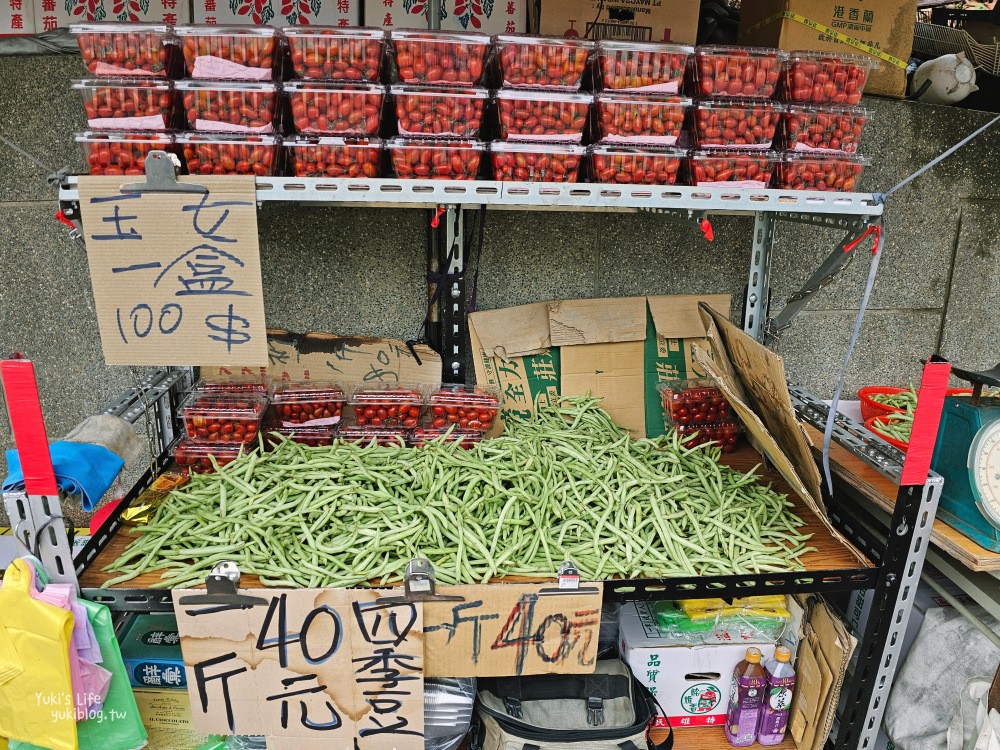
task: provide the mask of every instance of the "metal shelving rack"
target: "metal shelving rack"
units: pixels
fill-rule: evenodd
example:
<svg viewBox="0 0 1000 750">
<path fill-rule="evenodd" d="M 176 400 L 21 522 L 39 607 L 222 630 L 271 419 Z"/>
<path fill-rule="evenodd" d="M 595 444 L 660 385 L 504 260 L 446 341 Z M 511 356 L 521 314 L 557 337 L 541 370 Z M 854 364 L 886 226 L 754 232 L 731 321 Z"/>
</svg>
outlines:
<svg viewBox="0 0 1000 750">
<path fill-rule="evenodd" d="M 690 230 L 700 228 L 708 215 L 752 215 L 754 225 L 744 304 L 743 329 L 758 339 L 766 342 L 850 261 L 857 239 L 881 217 L 883 207 L 872 195 L 770 190 L 731 190 L 724 188 L 441 181 L 257 178 L 257 203 L 281 202 L 314 205 L 432 209 L 442 221 L 430 233 L 429 270 L 448 281 L 439 294 L 431 343 L 442 356 L 444 381 L 464 381 L 467 343 L 463 272 L 467 269 L 463 209 L 651 211 Z M 877 518 L 867 502 L 846 484 L 838 481 L 825 506 L 834 526 L 873 562 L 873 567 L 799 573 L 624 581 L 606 586 L 609 600 L 744 596 L 753 593 L 817 593 L 875 588 L 877 604 L 859 646 L 858 667 L 845 687 L 850 708 L 830 746 L 840 750 L 863 750 L 874 744 L 911 605 L 910 590 L 921 573 L 942 480 L 932 475 L 923 487 L 902 487 L 891 519 Z M 144 417 L 156 433 L 151 466 L 125 497 L 135 499 L 167 465 L 177 423 L 176 401 L 193 376 L 189 368 L 165 368 L 154 371 L 105 411 L 135 422 Z M 777 317 L 770 317 L 769 278 L 775 227 L 781 221 L 800 222 L 841 231 L 845 238 Z M 903 454 L 849 420 L 838 415 L 834 437 L 842 445 L 898 485 L 901 478 Z M 121 613 L 170 609 L 169 591 L 134 589 L 84 589 L 83 594 Z M 122 525 L 119 508 L 74 559 L 75 573 L 81 576 Z M 821 428 L 829 410 L 824 403 L 800 388 L 789 388 L 799 418 Z M 71 177 L 60 187 L 60 204 L 65 215 L 78 224 L 80 217 L 75 178 Z"/>
</svg>

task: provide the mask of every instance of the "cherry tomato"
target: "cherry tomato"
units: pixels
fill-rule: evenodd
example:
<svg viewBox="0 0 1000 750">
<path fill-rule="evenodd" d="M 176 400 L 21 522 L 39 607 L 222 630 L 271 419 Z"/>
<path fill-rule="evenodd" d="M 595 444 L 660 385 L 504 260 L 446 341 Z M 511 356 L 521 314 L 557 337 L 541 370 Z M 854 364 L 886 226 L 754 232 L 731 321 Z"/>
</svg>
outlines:
<svg viewBox="0 0 1000 750">
<path fill-rule="evenodd" d="M 851 153 L 856 153 L 864 127 L 870 115 L 866 109 L 834 106 L 813 107 L 792 105 L 784 114 L 782 119 L 785 144 L 787 148 L 806 151 L 817 150 Z"/>
<path fill-rule="evenodd" d="M 774 164 L 777 158 L 775 152 L 745 149 L 741 150 L 713 149 L 704 151 L 697 151 L 692 154 L 690 160 L 691 184 L 698 186 L 735 182 L 754 187 L 767 187 L 771 181 Z"/>
<path fill-rule="evenodd" d="M 380 139 L 321 138 L 312 136 L 300 136 L 286 139 L 284 143 L 289 158 L 288 167 L 289 174 L 299 177 L 327 177 L 376 178 L 379 174 L 382 146 Z"/>
<path fill-rule="evenodd" d="M 385 41 L 385 32 L 381 29 L 322 27 L 297 27 L 283 29 L 288 42 L 291 61 L 296 77 L 307 79 L 324 79 L 357 82 L 378 82 Z"/>
<path fill-rule="evenodd" d="M 472 180 L 477 178 L 483 145 L 480 141 L 466 140 L 429 140 L 394 138 L 388 144 L 395 173 L 400 179 L 412 179 L 416 178 Z"/>
<path fill-rule="evenodd" d="M 807 103 L 833 104 L 855 106 L 860 103 L 863 91 L 871 71 L 878 68 L 877 59 L 859 55 L 846 54 L 840 55 L 829 53 L 800 51 L 791 53 L 791 58 L 783 65 L 781 79 L 781 94 L 784 101 Z"/>
<path fill-rule="evenodd" d="M 270 83 L 184 80 L 176 83 L 176 88 L 183 93 L 183 104 L 188 127 L 194 130 L 222 130 L 234 132 L 270 132 L 276 122 L 279 92 L 276 84 Z"/>
<path fill-rule="evenodd" d="M 267 71 L 262 80 L 270 80 L 281 57 L 278 45 L 278 29 L 268 27 L 209 26 L 178 26 L 175 31 L 182 41 L 182 48 L 187 74 L 192 77 L 226 78 L 236 80 L 260 80 L 260 73 L 241 72 L 239 68 Z M 229 69 L 225 75 L 215 72 L 209 77 L 196 70 L 197 59 L 209 57 L 222 59 L 240 67 Z"/>
<path fill-rule="evenodd" d="M 250 442 L 256 439 L 267 402 L 265 397 L 247 394 L 227 394 L 195 392 L 182 407 L 181 414 L 187 436 L 192 442 L 239 443 Z"/>
<path fill-rule="evenodd" d="M 685 115 L 691 105 L 691 100 L 681 97 L 631 94 L 601 93 L 595 97 L 598 123 L 602 142 L 641 143 L 652 145 L 674 145 L 680 136 L 684 126 Z"/>
<path fill-rule="evenodd" d="M 674 94 L 682 89 L 689 58 L 694 51 L 693 47 L 660 43 L 602 40 L 596 45 L 600 71 L 605 89 L 622 90 L 650 90 Z"/>
<path fill-rule="evenodd" d="M 179 133 L 176 137 L 181 148 L 188 172 L 192 175 L 227 175 L 236 174 L 266 176 L 274 174 L 278 155 L 278 140 L 273 136 L 209 134 L 197 133 Z"/>
<path fill-rule="evenodd" d="M 554 182 L 576 182 L 581 161 L 586 152 L 585 147 L 573 144 L 538 144 L 496 141 L 491 146 L 491 150 L 495 179 L 503 181 Z"/>
<path fill-rule="evenodd" d="M 157 78 L 166 78 L 177 72 L 179 57 L 176 46 L 169 42 L 169 28 L 162 24 L 131 24 L 85 24 L 71 26 L 71 32 L 77 36 L 77 41 L 85 66 L 90 73 L 102 76 L 118 76 L 135 74 L 138 70 Z"/>
<path fill-rule="evenodd" d="M 592 174 L 595 181 L 604 183 L 673 185 L 677 183 L 681 165 L 685 158 L 686 152 L 678 149 L 661 149 L 608 145 L 592 146 Z"/>
<path fill-rule="evenodd" d="M 782 189 L 853 192 L 856 188 L 856 181 L 867 163 L 864 157 L 856 155 L 817 155 L 786 152 L 778 164 L 776 178 L 776 187 Z"/>
<path fill-rule="evenodd" d="M 537 37 L 519 35 L 498 35 L 496 41 L 504 87 L 520 87 L 579 90 L 589 57 L 594 47 L 594 42 L 571 38 Z"/>
<path fill-rule="evenodd" d="M 488 36 L 476 33 L 406 30 L 407 29 L 390 31 L 390 38 L 395 54 L 399 80 L 405 83 L 430 84 L 440 86 L 467 87 L 481 83 L 490 40 Z"/>
<path fill-rule="evenodd" d="M 500 123 L 500 137 L 505 140 L 551 140 L 579 143 L 582 138 L 593 96 L 584 94 L 508 89 L 496 92 Z"/>
<path fill-rule="evenodd" d="M 87 131 L 76 135 L 76 141 L 82 144 L 85 159 L 90 175 L 141 175 L 145 173 L 145 157 L 152 151 L 157 150 L 174 152 L 174 138 L 171 134 L 150 132 L 146 133 L 123 131 Z"/>
<path fill-rule="evenodd" d="M 780 76 L 781 63 L 788 55 L 775 49 L 722 46 L 701 46 L 695 49 L 695 69 L 698 91 L 701 96 L 737 96 L 768 99 L 773 95 Z"/>
<path fill-rule="evenodd" d="M 355 424 L 362 427 L 366 426 L 390 428 L 407 428 L 415 426 L 423 408 L 423 397 L 419 389 L 402 386 L 387 386 L 380 388 L 372 388 L 358 391 L 352 397 L 349 403 L 353 411 Z"/>
<path fill-rule="evenodd" d="M 394 97 L 399 133 L 405 136 L 450 136 L 474 138 L 478 136 L 482 122 L 483 111 L 488 95 L 487 89 L 449 89 L 437 87 L 393 86 L 390 90 Z"/>
<path fill-rule="evenodd" d="M 295 82 L 285 83 L 284 90 L 289 100 L 293 123 L 296 132 L 304 134 L 320 134 L 365 136 L 378 134 L 385 89 L 379 85 L 350 85 L 322 82 Z"/>
<path fill-rule="evenodd" d="M 695 137 L 699 147 L 752 147 L 766 148 L 770 147 L 774 137 L 782 107 L 775 103 L 751 99 L 707 99 L 695 103 L 694 129 Z"/>
<path fill-rule="evenodd" d="M 178 98 L 171 82 L 154 80 L 132 80 L 121 78 L 117 79 L 87 79 L 74 82 L 73 87 L 81 91 L 89 124 L 93 127 L 100 127 L 98 120 L 134 118 L 147 118 L 141 122 L 123 123 L 118 127 L 132 127 L 145 130 L 167 130 L 174 124 Z M 159 122 L 154 122 L 149 118 L 157 118 Z"/>
</svg>

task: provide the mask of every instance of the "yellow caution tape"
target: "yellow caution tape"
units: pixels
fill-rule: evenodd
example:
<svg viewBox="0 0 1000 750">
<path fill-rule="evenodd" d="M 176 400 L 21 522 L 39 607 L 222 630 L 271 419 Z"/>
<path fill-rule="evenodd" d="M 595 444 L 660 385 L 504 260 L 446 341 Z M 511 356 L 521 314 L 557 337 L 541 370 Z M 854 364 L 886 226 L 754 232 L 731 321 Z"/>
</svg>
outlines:
<svg viewBox="0 0 1000 750">
<path fill-rule="evenodd" d="M 842 43 L 885 61 L 904 70 L 907 66 L 906 62 L 885 52 L 878 48 L 843 34 L 823 24 L 818 23 L 799 14 L 789 11 L 784 11 L 772 15 L 747 29 L 745 33 L 751 33 L 779 20 L 788 19 L 795 21 L 829 36 Z"/>
</svg>

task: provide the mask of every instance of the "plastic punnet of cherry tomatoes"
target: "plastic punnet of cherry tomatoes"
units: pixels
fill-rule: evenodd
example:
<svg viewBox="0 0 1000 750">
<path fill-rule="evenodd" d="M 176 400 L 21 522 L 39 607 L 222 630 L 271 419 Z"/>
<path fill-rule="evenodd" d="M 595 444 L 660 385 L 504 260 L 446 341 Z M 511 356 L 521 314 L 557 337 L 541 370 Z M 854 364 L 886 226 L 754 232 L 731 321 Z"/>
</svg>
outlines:
<svg viewBox="0 0 1000 750">
<path fill-rule="evenodd" d="M 490 38 L 486 35 L 472 32 L 393 29 L 390 33 L 390 41 L 394 54 L 398 81 L 407 84 L 425 84 L 439 86 L 469 87 L 482 84 Z"/>
<path fill-rule="evenodd" d="M 775 49 L 747 47 L 709 45 L 697 47 L 695 51 L 695 72 L 698 95 L 720 97 L 726 96 L 760 98 L 766 99 L 772 97 L 779 81 L 782 62 L 788 57 L 787 53 Z"/>
<path fill-rule="evenodd" d="M 421 136 L 477 138 L 482 124 L 484 107 L 489 97 L 489 90 L 482 88 L 454 89 L 424 86 L 392 86 L 390 90 L 394 100 L 399 132 L 402 136 Z"/>
<path fill-rule="evenodd" d="M 179 71 L 180 53 L 169 26 L 164 24 L 114 23 L 88 23 L 71 25 L 70 31 L 76 38 L 84 64 L 90 74 L 98 76 L 135 76 L 165 78 L 171 77 Z"/>
<path fill-rule="evenodd" d="M 112 176 L 145 174 L 145 158 L 153 150 L 173 152 L 174 148 L 174 136 L 168 133 L 121 131 L 85 131 L 75 135 L 75 141 L 81 145 L 89 175 L 105 175 Z"/>
<path fill-rule="evenodd" d="M 373 84 L 358 85 L 319 81 L 293 81 L 284 84 L 284 91 L 288 99 L 293 125 L 297 133 L 304 134 L 354 136 L 374 136 L 378 132 L 385 93 L 385 87 Z"/>
<path fill-rule="evenodd" d="M 215 394 L 257 394 L 266 396 L 269 392 L 269 378 L 265 375 L 250 373 L 236 373 L 229 375 L 218 375 L 200 378 L 191 389 L 191 392 L 195 392 Z"/>
<path fill-rule="evenodd" d="M 590 94 L 518 89 L 503 89 L 496 92 L 497 107 L 500 124 L 500 135 L 502 139 L 555 141 L 579 143 L 582 139 L 590 107 L 594 99 Z"/>
<path fill-rule="evenodd" d="M 234 461 L 249 450 L 253 450 L 255 446 L 226 443 L 199 443 L 183 437 L 178 443 L 175 449 L 174 460 L 183 470 L 193 474 L 207 474 L 216 472 L 215 466 L 223 467 Z M 213 457 L 216 462 L 213 466 Z"/>
<path fill-rule="evenodd" d="M 596 116 L 602 143 L 620 143 L 638 145 L 671 146 L 677 143 L 683 131 L 685 116 L 692 106 L 692 99 L 668 95 L 603 92 L 595 96 Z"/>
<path fill-rule="evenodd" d="M 363 425 L 344 425 L 339 430 L 337 437 L 338 441 L 345 443 L 352 443 L 364 446 L 369 445 L 373 442 L 380 447 L 406 447 L 410 432 L 409 428 Z"/>
<path fill-rule="evenodd" d="M 861 55 L 847 54 L 835 54 L 827 52 L 793 51 L 782 66 L 780 97 L 785 101 L 791 102 L 856 106 L 860 103 L 864 88 L 871 73 L 879 67 L 877 59 Z"/>
<path fill-rule="evenodd" d="M 194 442 L 225 443 L 241 444 L 255 440 L 257 436 L 268 401 L 266 397 L 248 394 L 229 395 L 219 394 L 193 393 L 182 405 L 180 413 L 187 437 Z"/>
<path fill-rule="evenodd" d="M 687 152 L 683 149 L 599 144 L 590 147 L 591 173 L 593 180 L 599 183 L 645 185 L 670 185 L 677 184 Z"/>
<path fill-rule="evenodd" d="M 350 28 L 318 26 L 283 27 L 282 32 L 288 43 L 290 56 L 295 75 L 299 78 L 378 83 L 384 53 L 386 34 L 383 29 L 359 27 Z"/>
<path fill-rule="evenodd" d="M 678 434 L 684 441 L 686 447 L 696 447 L 711 442 L 720 448 L 723 453 L 730 453 L 736 450 L 741 436 L 744 431 L 743 425 L 736 421 L 700 425 L 696 424 L 676 425 L 675 428 Z"/>
<path fill-rule="evenodd" d="M 595 42 L 573 38 L 503 34 L 494 38 L 504 87 L 553 89 L 569 91 L 579 90 L 590 57 L 595 47 Z"/>
<path fill-rule="evenodd" d="M 577 182 L 579 169 L 587 151 L 586 147 L 576 144 L 533 142 L 495 141 L 490 146 L 495 179 L 502 181 L 539 182 Z"/>
<path fill-rule="evenodd" d="M 353 415 L 353 425 L 364 427 L 400 428 L 407 430 L 417 426 L 423 412 L 424 398 L 419 386 L 401 385 L 367 387 L 353 393 L 348 402 L 349 408 Z"/>
<path fill-rule="evenodd" d="M 770 101 L 738 98 L 721 99 L 706 99 L 697 101 L 694 107 L 694 135 L 699 148 L 771 148 L 784 106 Z"/>
<path fill-rule="evenodd" d="M 263 428 L 267 444 L 272 448 L 277 447 L 281 442 L 281 437 L 297 443 L 313 447 L 332 445 L 338 434 L 338 427 L 334 425 L 325 426 L 321 425 L 283 425 L 279 423 L 273 422 L 268 424 Z"/>
<path fill-rule="evenodd" d="M 694 47 L 660 42 L 637 42 L 618 40 L 602 40 L 597 43 L 597 58 L 604 88 L 611 90 L 653 92 L 665 94 L 676 94 L 682 90 L 689 58 L 694 52 Z"/>
<path fill-rule="evenodd" d="M 865 157 L 855 154 L 832 155 L 808 154 L 801 152 L 784 152 L 777 164 L 774 186 L 779 189 L 855 192 L 858 178 L 869 162 Z"/>
<path fill-rule="evenodd" d="M 497 417 L 500 403 L 499 391 L 493 387 L 456 385 L 443 385 L 427 397 L 428 405 L 427 426 L 434 428 L 446 428 L 453 424 L 458 429 L 485 432 L 492 428 Z"/>
<path fill-rule="evenodd" d="M 242 175 L 269 176 L 274 174 L 278 160 L 281 139 L 275 136 L 264 135 L 211 134 L 205 133 L 177 133 L 176 138 L 189 174 L 194 175 Z"/>
<path fill-rule="evenodd" d="M 282 381 L 273 385 L 271 395 L 271 405 L 277 421 L 282 426 L 304 425 L 309 426 L 328 426 L 340 423 L 347 398 L 342 387 L 338 383 L 308 380 L 310 381 Z"/>
<path fill-rule="evenodd" d="M 410 432 L 407 443 L 412 447 L 422 447 L 435 440 L 439 440 L 447 444 L 457 443 L 460 448 L 468 450 L 483 441 L 483 431 L 444 427 L 417 427 Z"/>
<path fill-rule="evenodd" d="M 702 425 L 716 424 L 733 420 L 732 408 L 728 400 L 721 390 L 713 381 L 706 379 L 682 379 L 684 380 L 662 382 L 657 385 L 663 408 L 665 422 L 668 426 L 697 424 Z"/>
<path fill-rule="evenodd" d="M 377 138 L 346 138 L 331 136 L 295 136 L 283 140 L 287 155 L 287 173 L 292 176 L 301 177 L 357 178 L 374 178 L 379 176 L 382 148 L 382 141 Z"/>
<path fill-rule="evenodd" d="M 209 132 L 235 132 L 272 133 L 280 122 L 281 110 L 279 106 L 280 89 L 277 84 L 264 82 L 222 81 L 200 81 L 189 79 L 174 84 L 182 97 L 182 102 L 188 127 L 194 130 Z"/>
<path fill-rule="evenodd" d="M 89 128 L 100 129 L 167 130 L 174 125 L 177 108 L 177 98 L 172 82 L 153 79 L 102 78 L 77 80 L 72 83 L 73 88 L 81 92 Z"/>
<path fill-rule="evenodd" d="M 844 107 L 832 105 L 818 106 L 793 104 L 789 105 L 782 117 L 784 143 L 786 148 L 793 150 L 856 153 L 865 126 L 872 116 L 871 111 L 858 107 Z"/>
<path fill-rule="evenodd" d="M 484 146 L 482 142 L 474 140 L 428 140 L 397 137 L 387 141 L 386 146 L 389 150 L 394 171 L 399 179 L 438 179 L 471 180 L 476 179 Z"/>
<path fill-rule="evenodd" d="M 187 74 L 194 79 L 268 81 L 279 78 L 281 61 L 280 34 L 279 29 L 266 26 L 202 25 L 175 26 L 174 30 L 180 40 Z"/>
<path fill-rule="evenodd" d="M 741 150 L 729 149 L 714 149 L 692 152 L 689 159 L 690 181 L 693 186 L 706 186 L 719 185 L 752 188 L 766 188 L 771 183 L 773 172 L 779 156 L 775 151 L 745 149 Z"/>
</svg>

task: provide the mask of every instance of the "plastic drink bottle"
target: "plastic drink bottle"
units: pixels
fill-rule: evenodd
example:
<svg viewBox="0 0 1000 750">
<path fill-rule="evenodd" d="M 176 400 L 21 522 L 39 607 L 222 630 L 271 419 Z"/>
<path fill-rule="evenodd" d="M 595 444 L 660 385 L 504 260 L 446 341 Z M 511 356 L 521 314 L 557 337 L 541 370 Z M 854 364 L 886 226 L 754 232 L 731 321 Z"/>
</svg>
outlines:
<svg viewBox="0 0 1000 750">
<path fill-rule="evenodd" d="M 784 740 L 796 676 L 791 661 L 791 652 L 789 648 L 781 646 L 776 649 L 774 658 L 766 661 L 764 665 L 767 675 L 767 683 L 760 727 L 757 740 L 762 745 L 778 745 Z"/>
<path fill-rule="evenodd" d="M 734 670 L 728 710 L 724 729 L 726 737 L 730 744 L 737 747 L 746 747 L 755 743 L 763 707 L 763 701 L 767 678 L 767 674 L 761 662 L 762 653 L 758 648 L 751 647 L 747 649 L 745 659 L 737 664 Z"/>
</svg>

